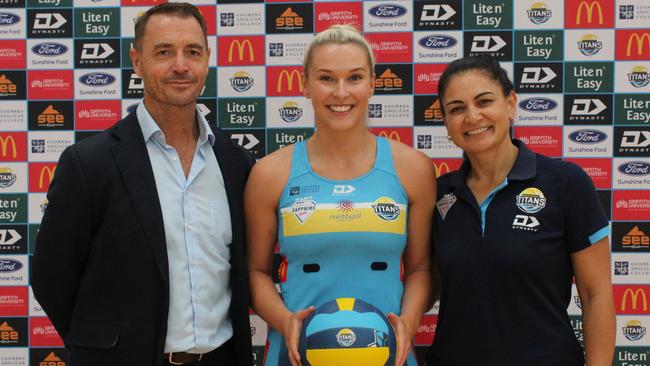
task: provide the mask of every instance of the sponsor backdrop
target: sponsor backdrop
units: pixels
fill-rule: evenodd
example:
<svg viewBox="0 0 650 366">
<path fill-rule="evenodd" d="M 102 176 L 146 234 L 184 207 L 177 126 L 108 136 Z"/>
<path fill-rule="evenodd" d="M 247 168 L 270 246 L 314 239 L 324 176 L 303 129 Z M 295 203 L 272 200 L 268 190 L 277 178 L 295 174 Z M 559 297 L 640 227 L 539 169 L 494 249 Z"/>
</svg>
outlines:
<svg viewBox="0 0 650 366">
<path fill-rule="evenodd" d="M 195 0 L 207 20 L 212 55 L 209 75 L 198 106 L 208 120 L 231 132 L 232 139 L 259 157 L 313 134 L 313 113 L 301 90 L 301 57 L 313 34 L 335 23 L 352 23 L 364 32 L 378 59 L 376 92 L 369 105 L 368 118 L 374 133 L 405 142 L 430 156 L 439 174 L 459 167 L 462 153 L 447 140 L 436 95 L 438 78 L 447 63 L 462 56 L 488 54 L 498 58 L 513 78 L 519 99 L 514 135 L 542 154 L 577 163 L 592 177 L 604 207 L 612 221 L 612 274 L 617 312 L 617 346 L 614 365 L 647 365 L 650 351 L 650 197 L 650 5 L 647 0 L 397 0 L 375 1 Z M 142 95 L 143 83 L 134 73 L 128 55 L 133 35 L 133 19 L 158 0 L 0 0 L 0 365 L 66 365 L 69 359 L 56 332 L 31 294 L 28 273 L 29 259 L 46 201 L 45 195 L 60 153 L 67 146 L 108 127 L 132 110 Z M 436 307 L 426 314 L 414 343 L 420 356 L 435 334 Z M 256 316 L 251 314 L 256 363 L 260 363 L 268 327 Z M 569 311 L 577 336 L 582 339 L 580 303 L 575 287 Z M 281 258 L 277 258 L 277 281 L 283 280 Z"/>
</svg>

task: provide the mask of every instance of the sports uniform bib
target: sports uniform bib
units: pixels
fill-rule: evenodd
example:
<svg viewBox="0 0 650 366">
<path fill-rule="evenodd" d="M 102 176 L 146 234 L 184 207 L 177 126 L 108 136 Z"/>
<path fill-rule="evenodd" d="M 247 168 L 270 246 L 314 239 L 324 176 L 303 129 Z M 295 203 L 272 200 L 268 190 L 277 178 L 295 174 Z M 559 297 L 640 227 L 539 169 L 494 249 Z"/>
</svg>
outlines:
<svg viewBox="0 0 650 366">
<path fill-rule="evenodd" d="M 358 178 L 347 180 L 335 180 L 324 178 L 313 172 L 309 163 L 305 141 L 295 144 L 290 177 L 281 195 L 278 211 L 278 226 L 279 250 L 282 260 L 279 272 L 281 294 L 288 309 L 293 312 L 313 305 L 317 307 L 326 302 L 343 297 L 355 297 L 374 305 L 385 313 L 392 312 L 399 314 L 403 290 L 401 259 L 406 243 L 408 198 L 396 174 L 389 142 L 383 138 L 376 138 L 376 154 L 375 163 L 371 170 Z M 279 333 L 272 330 L 268 333 L 270 345 L 267 355 L 266 365 L 289 365 L 283 340 Z M 408 364 L 415 365 L 415 359 L 410 354 Z"/>
</svg>

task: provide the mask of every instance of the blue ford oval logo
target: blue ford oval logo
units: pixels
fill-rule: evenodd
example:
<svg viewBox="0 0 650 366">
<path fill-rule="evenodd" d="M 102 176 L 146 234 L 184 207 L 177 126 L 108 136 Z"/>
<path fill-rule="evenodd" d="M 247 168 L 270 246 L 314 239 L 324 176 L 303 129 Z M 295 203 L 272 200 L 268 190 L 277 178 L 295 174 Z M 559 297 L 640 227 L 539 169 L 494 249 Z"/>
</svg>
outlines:
<svg viewBox="0 0 650 366">
<path fill-rule="evenodd" d="M 0 259 L 0 272 L 13 272 L 17 271 L 23 267 L 22 263 L 18 261 L 10 259 Z"/>
<path fill-rule="evenodd" d="M 41 56 L 46 56 L 50 57 L 53 56 L 57 56 L 67 53 L 68 47 L 62 44 L 53 42 L 46 42 L 44 43 L 40 43 L 32 47 L 32 52 Z"/>
<path fill-rule="evenodd" d="M 394 18 L 399 17 L 406 14 L 407 10 L 405 7 L 399 5 L 393 4 L 383 4 L 370 8 L 368 12 L 372 16 L 380 18 Z"/>
<path fill-rule="evenodd" d="M 423 47 L 431 49 L 444 49 L 452 47 L 457 44 L 457 40 L 452 37 L 441 35 L 430 35 L 419 39 L 418 43 Z"/>
<path fill-rule="evenodd" d="M 553 100 L 548 98 L 538 97 L 534 97 L 532 98 L 528 98 L 523 100 L 519 103 L 519 107 L 524 110 L 529 112 L 540 113 L 547 112 L 556 108 L 558 103 Z"/>
<path fill-rule="evenodd" d="M 618 166 L 618 171 L 626 175 L 636 176 L 649 175 L 650 173 L 650 164 L 645 162 L 639 161 L 630 161 L 632 162 L 627 162 Z"/>
<path fill-rule="evenodd" d="M 0 26 L 10 26 L 16 24 L 20 21 L 21 17 L 17 15 L 12 13 L 4 12 L 0 12 Z"/>
<path fill-rule="evenodd" d="M 599 143 L 603 141 L 607 138 L 607 134 L 601 131 L 592 129 L 581 129 L 583 130 L 578 130 L 571 133 L 569 137 L 572 141 L 583 144 L 592 144 Z"/>
<path fill-rule="evenodd" d="M 99 87 L 109 85 L 115 82 L 116 78 L 112 75 L 104 73 L 98 72 L 93 73 L 85 74 L 80 77 L 79 80 L 82 84 L 93 87 Z"/>
</svg>

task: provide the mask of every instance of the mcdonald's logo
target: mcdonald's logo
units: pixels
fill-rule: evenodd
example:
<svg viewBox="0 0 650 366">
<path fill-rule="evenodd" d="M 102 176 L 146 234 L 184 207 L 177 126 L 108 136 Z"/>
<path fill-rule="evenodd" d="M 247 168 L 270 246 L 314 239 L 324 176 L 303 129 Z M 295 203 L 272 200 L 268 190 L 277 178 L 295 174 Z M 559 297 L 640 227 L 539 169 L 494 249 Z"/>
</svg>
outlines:
<svg viewBox="0 0 650 366">
<path fill-rule="evenodd" d="M 18 159 L 17 153 L 18 153 L 15 140 L 13 136 L 9 135 L 10 136 L 0 136 L 0 157 L 7 158 Z M 11 155 L 8 154 L 11 153 Z"/>
<path fill-rule="evenodd" d="M 447 173 L 451 171 L 449 165 L 445 162 L 438 163 L 434 162 L 433 163 L 436 175 L 436 177 L 440 177 L 442 175 Z"/>
<path fill-rule="evenodd" d="M 300 72 L 296 69 L 289 71 L 284 69 L 280 72 L 277 83 L 276 92 L 280 94 L 281 93 L 289 92 L 293 91 L 295 86 L 296 91 L 302 92 L 302 77 Z M 282 80 L 286 80 L 285 84 Z M 285 85 L 286 89 L 282 86 Z"/>
<path fill-rule="evenodd" d="M 583 10 L 586 11 L 586 16 L 587 24 L 592 24 L 595 10 L 597 10 L 598 18 L 598 24 L 603 26 L 604 22 L 603 11 L 601 4 L 596 0 L 592 0 L 589 4 L 586 0 L 582 0 L 578 6 L 575 21 L 576 25 L 580 25 L 582 18 Z"/>
<path fill-rule="evenodd" d="M 378 136 L 381 137 L 388 139 L 390 139 L 401 142 L 401 139 L 399 133 L 396 131 L 389 131 L 383 130 L 379 132 Z"/>
<path fill-rule="evenodd" d="M 641 310 L 644 312 L 648 312 L 648 302 L 645 290 L 641 288 L 636 288 L 636 290 L 632 290 L 631 288 L 627 288 L 624 293 L 622 298 L 621 305 L 621 312 L 625 312 L 627 309 L 628 299 L 631 300 L 631 311 L 637 311 Z M 642 305 L 643 305 L 642 309 L 639 309 L 639 298 L 642 298 Z"/>
<path fill-rule="evenodd" d="M 38 187 L 40 189 L 46 189 L 49 184 L 52 180 L 56 167 L 56 166 L 52 167 L 48 166 L 43 166 L 39 174 Z M 47 180 L 44 179 L 47 177 Z"/>
<path fill-rule="evenodd" d="M 629 38 L 627 43 L 626 56 L 632 56 L 633 46 L 636 45 L 636 52 L 634 56 L 639 56 L 643 55 L 644 45 L 648 45 L 648 53 L 645 54 L 650 56 L 650 33 L 645 32 L 641 35 L 635 31 Z"/>
<path fill-rule="evenodd" d="M 230 45 L 228 52 L 228 63 L 233 63 L 233 52 L 236 46 L 237 50 L 238 60 L 240 61 L 244 61 L 244 54 L 247 49 L 248 51 L 248 61 L 252 63 L 255 61 L 255 57 L 252 44 L 249 39 L 245 39 L 241 42 L 235 38 Z"/>
</svg>

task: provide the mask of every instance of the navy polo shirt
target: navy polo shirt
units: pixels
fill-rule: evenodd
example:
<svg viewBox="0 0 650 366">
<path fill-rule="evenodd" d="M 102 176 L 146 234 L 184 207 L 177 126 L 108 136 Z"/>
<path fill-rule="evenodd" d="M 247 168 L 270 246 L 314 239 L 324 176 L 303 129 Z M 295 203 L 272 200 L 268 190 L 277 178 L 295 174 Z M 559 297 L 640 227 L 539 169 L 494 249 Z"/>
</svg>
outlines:
<svg viewBox="0 0 650 366">
<path fill-rule="evenodd" d="M 438 181 L 438 197 L 433 230 L 433 252 L 442 278 L 441 301 L 435 339 L 429 353 L 429 365 L 473 365 L 516 366 L 584 365 L 583 352 L 576 338 L 566 310 L 570 301 L 573 272 L 569 254 L 587 247 L 609 235 L 609 225 L 589 176 L 579 166 L 533 153 L 521 141 L 513 140 L 519 151 L 515 164 L 504 182 L 487 196 L 480 206 L 465 181 L 470 167 L 467 159 L 459 170 L 440 177 Z"/>
</svg>

